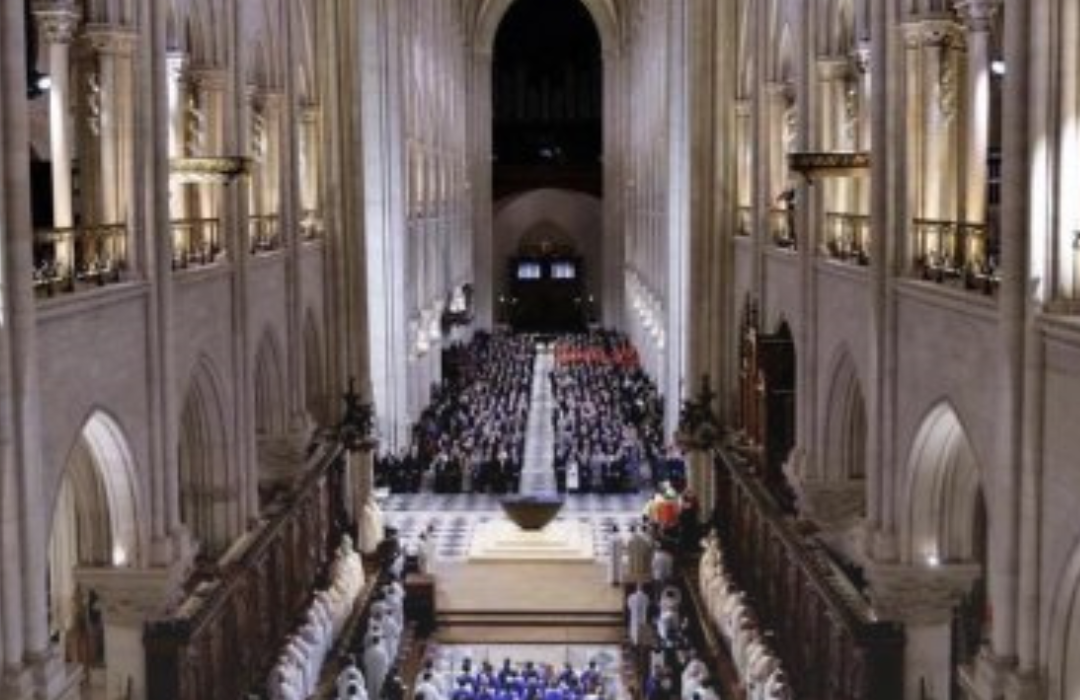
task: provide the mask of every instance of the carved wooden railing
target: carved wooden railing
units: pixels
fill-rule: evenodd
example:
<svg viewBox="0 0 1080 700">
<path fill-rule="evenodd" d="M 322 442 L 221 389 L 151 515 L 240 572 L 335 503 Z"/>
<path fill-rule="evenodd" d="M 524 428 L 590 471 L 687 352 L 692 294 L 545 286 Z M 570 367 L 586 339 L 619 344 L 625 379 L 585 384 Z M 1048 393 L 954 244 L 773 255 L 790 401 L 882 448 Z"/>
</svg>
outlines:
<svg viewBox="0 0 1080 700">
<path fill-rule="evenodd" d="M 717 492 L 714 520 L 723 542 L 726 565 L 739 586 L 746 591 L 764 627 L 773 631 L 772 644 L 787 671 L 796 698 L 803 700 L 900 700 L 903 696 L 903 627 L 897 623 L 879 621 L 866 601 L 834 566 L 820 547 L 799 533 L 759 481 L 737 465 L 738 458 L 719 452 L 715 461 Z"/>
<path fill-rule="evenodd" d="M 281 248 L 282 242 L 280 234 L 278 215 L 253 215 L 248 218 L 249 252 L 254 255 L 275 251 Z"/>
<path fill-rule="evenodd" d="M 913 232 L 915 245 L 914 258 L 914 267 L 917 274 L 924 279 L 993 295 L 1001 282 L 997 267 L 996 243 L 990 239 L 988 225 L 929 219 L 914 219 Z"/>
<path fill-rule="evenodd" d="M 220 260 L 223 254 L 220 221 L 215 218 L 193 218 L 176 220 L 170 223 L 173 239 L 173 253 L 172 266 L 174 270 L 179 270 L 210 265 Z"/>
<path fill-rule="evenodd" d="M 32 275 L 35 292 L 39 297 L 50 297 L 59 293 L 69 293 L 88 288 L 119 282 L 127 265 L 126 245 L 127 229 L 125 224 L 110 224 L 106 225 L 90 225 L 58 229 L 35 230 L 33 271 Z"/>
<path fill-rule="evenodd" d="M 870 246 L 871 242 L 870 217 L 866 215 L 843 213 L 826 213 L 826 232 L 825 251 L 830 259 L 862 266 L 868 265 L 870 261 Z"/>
<path fill-rule="evenodd" d="M 148 695 L 155 700 L 232 700 L 245 697 L 248 690 L 264 682 L 288 632 L 294 628 L 310 601 L 313 589 L 323 582 L 331 553 L 345 527 L 344 460 L 339 446 L 327 446 L 319 461 L 289 494 L 269 506 L 269 521 L 242 538 L 218 563 L 216 575 L 205 577 L 167 617 L 148 622 L 144 632 Z"/>
</svg>

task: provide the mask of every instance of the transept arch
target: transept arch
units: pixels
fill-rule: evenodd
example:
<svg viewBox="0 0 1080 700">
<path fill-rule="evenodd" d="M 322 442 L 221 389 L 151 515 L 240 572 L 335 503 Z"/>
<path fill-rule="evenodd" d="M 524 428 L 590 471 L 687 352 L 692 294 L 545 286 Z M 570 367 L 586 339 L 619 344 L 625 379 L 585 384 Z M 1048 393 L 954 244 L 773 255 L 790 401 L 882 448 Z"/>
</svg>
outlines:
<svg viewBox="0 0 1080 700">
<path fill-rule="evenodd" d="M 474 45 L 479 52 L 493 54 L 496 34 L 503 19 L 515 0 L 479 0 L 474 38 Z M 591 16 L 599 34 L 602 51 L 606 53 L 615 50 L 618 46 L 618 26 L 616 12 L 610 0 L 580 0 Z"/>
<path fill-rule="evenodd" d="M 854 361 L 846 348 L 841 348 L 834 362 L 826 403 L 823 450 L 824 464 L 823 471 L 826 481 L 839 482 L 863 479 L 865 475 L 867 419 L 864 399 Z"/>
<path fill-rule="evenodd" d="M 922 421 L 909 450 L 906 471 L 908 483 L 906 492 L 907 514 L 907 554 L 911 561 L 925 562 L 929 564 L 971 562 L 978 561 L 984 548 L 985 525 L 982 521 L 985 516 L 980 465 L 967 433 L 953 407 L 945 400 L 932 408 Z"/>
<path fill-rule="evenodd" d="M 51 633 L 59 639 L 69 661 L 96 665 L 103 662 L 105 651 L 89 639 L 87 608 L 90 603 L 89 592 L 77 586 L 76 569 L 82 567 L 106 568 L 139 565 L 143 558 L 137 468 L 125 433 L 115 418 L 101 409 L 93 411 L 84 423 L 68 454 L 53 504 L 53 515 L 48 545 L 49 614 Z"/>
<path fill-rule="evenodd" d="M 215 554 L 224 549 L 241 528 L 240 499 L 240 480 L 228 452 L 228 430 L 220 379 L 210 358 L 203 357 L 198 362 L 189 380 L 180 417 L 178 436 L 178 452 L 181 519 L 203 546 L 204 553 Z"/>
</svg>

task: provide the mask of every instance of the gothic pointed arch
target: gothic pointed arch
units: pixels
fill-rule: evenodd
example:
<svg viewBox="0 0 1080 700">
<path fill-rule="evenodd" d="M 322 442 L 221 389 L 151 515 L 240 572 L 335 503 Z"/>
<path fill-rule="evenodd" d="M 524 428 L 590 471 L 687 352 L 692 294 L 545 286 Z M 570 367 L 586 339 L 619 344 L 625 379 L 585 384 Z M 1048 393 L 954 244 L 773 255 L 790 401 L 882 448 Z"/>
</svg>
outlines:
<svg viewBox="0 0 1080 700">
<path fill-rule="evenodd" d="M 941 401 L 930 410 L 922 421 L 908 453 L 906 473 L 908 479 L 906 525 L 908 556 L 912 561 L 962 563 L 979 561 L 984 548 L 985 518 L 980 464 L 966 431 L 956 411 L 948 401 Z"/>
<path fill-rule="evenodd" d="M 270 329 L 266 329 L 260 338 L 255 355 L 254 372 L 254 405 L 255 427 L 257 437 L 268 437 L 283 434 L 287 426 L 285 383 L 283 368 L 283 355 L 276 337 Z"/>
<path fill-rule="evenodd" d="M 204 553 L 212 555 L 221 552 L 241 529 L 240 498 L 240 477 L 228 452 L 228 428 L 221 380 L 212 361 L 204 356 L 197 362 L 185 391 L 178 434 L 178 452 L 181 519 L 202 546 Z"/>
<path fill-rule="evenodd" d="M 1047 646 L 1048 672 L 1048 700 L 1070 700 L 1080 695 L 1080 544 L 1075 544 L 1072 553 L 1057 580 L 1051 601 Z"/>
<path fill-rule="evenodd" d="M 475 44 L 478 50 L 490 54 L 493 50 L 497 31 L 503 19 L 515 0 L 480 0 L 476 15 Z M 614 51 L 618 45 L 618 21 L 616 12 L 610 0 L 580 0 L 591 16 L 599 34 L 603 51 Z"/>
<path fill-rule="evenodd" d="M 52 634 L 59 638 L 70 660 L 97 665 L 104 657 L 101 648 L 65 644 L 69 634 L 85 640 L 85 606 L 89 604 L 88 592 L 78 587 L 75 572 L 79 567 L 110 568 L 143 564 L 143 535 L 140 525 L 140 492 L 137 481 L 137 467 L 126 434 L 114 417 L 103 410 L 96 409 L 88 416 L 69 450 L 53 502 L 53 515 L 48 546 L 49 616 Z"/>
<path fill-rule="evenodd" d="M 865 473 L 867 420 L 863 394 L 854 361 L 846 348 L 841 348 L 835 358 L 826 402 L 823 453 L 824 462 L 822 471 L 827 482 L 844 482 L 864 479 Z"/>
</svg>

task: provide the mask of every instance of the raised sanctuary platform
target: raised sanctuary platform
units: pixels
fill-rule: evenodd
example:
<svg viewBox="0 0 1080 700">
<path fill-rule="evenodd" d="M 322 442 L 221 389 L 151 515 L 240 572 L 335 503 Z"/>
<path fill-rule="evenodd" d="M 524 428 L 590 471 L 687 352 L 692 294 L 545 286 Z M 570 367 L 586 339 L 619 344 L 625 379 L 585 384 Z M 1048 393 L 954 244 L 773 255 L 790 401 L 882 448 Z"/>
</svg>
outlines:
<svg viewBox="0 0 1080 700">
<path fill-rule="evenodd" d="M 555 521 L 538 530 L 527 530 L 508 520 L 499 519 L 479 523 L 474 532 L 467 559 L 471 562 L 593 562 L 595 558 L 592 527 L 589 523 L 578 521 Z"/>
</svg>

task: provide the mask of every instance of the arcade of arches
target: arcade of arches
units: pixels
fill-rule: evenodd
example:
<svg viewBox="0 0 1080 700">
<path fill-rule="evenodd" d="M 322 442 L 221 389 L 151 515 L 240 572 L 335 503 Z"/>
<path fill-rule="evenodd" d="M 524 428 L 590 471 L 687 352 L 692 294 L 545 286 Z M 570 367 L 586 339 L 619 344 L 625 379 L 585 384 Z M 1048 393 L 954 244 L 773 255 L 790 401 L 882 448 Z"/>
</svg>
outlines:
<svg viewBox="0 0 1080 700">
<path fill-rule="evenodd" d="M 164 654 L 249 669 L 289 631 L 277 620 L 256 623 L 260 609 L 300 610 L 343 528 L 354 527 L 370 573 L 382 533 L 371 449 L 403 455 L 443 381 L 444 354 L 496 329 L 550 334 L 610 328 L 656 392 L 663 436 L 678 437 L 701 512 L 725 537 L 725 561 L 775 634 L 775 649 L 805 698 L 1080 699 L 1080 436 L 1080 4 L 1067 0 L 4 0 L 0 10 L 0 699 L 147 698 L 168 674 L 154 661 Z M 890 687 L 874 686 L 873 642 L 859 635 L 884 628 L 892 641 Z M 371 434 L 343 429 L 341 394 L 353 387 L 346 416 Z M 527 400 L 555 401 L 540 380 Z M 548 371 L 543 348 L 525 374 Z M 721 429 L 691 421 L 710 408 Z M 823 597 L 820 607 L 798 603 L 800 592 Z M 538 482 L 527 457 L 521 483 Z M 211 682 L 200 697 L 225 697 Z"/>
</svg>

